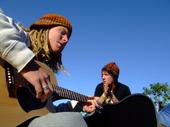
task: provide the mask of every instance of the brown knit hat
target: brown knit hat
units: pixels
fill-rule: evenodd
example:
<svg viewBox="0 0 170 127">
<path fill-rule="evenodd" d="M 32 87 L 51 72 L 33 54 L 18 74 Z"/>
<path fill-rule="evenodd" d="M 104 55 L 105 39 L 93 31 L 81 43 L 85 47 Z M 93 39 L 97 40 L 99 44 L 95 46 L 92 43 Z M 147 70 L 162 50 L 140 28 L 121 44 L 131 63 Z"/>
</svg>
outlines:
<svg viewBox="0 0 170 127">
<path fill-rule="evenodd" d="M 30 26 L 30 30 L 34 29 L 35 28 L 41 28 L 43 26 L 47 27 L 48 26 L 56 26 L 54 25 L 59 26 L 57 25 L 61 26 L 60 25 L 65 27 L 68 28 L 68 29 L 70 33 L 70 36 L 72 31 L 72 26 L 68 19 L 67 20 L 64 16 L 56 14 L 47 14 L 43 16 L 37 21 Z"/>
<path fill-rule="evenodd" d="M 119 74 L 119 68 L 115 62 L 112 62 L 107 64 L 103 67 L 102 71 L 107 71 L 107 72 L 112 74 L 113 76 L 117 76 L 118 78 Z"/>
</svg>

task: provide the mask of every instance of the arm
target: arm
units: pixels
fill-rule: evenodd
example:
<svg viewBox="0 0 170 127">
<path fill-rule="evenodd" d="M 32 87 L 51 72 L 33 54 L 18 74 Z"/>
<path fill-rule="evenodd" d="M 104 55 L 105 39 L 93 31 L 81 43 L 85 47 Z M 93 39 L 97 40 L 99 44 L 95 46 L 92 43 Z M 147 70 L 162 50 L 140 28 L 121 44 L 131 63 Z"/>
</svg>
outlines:
<svg viewBox="0 0 170 127">
<path fill-rule="evenodd" d="M 0 57 L 9 63 L 20 72 L 31 60 L 35 56 L 33 52 L 25 45 L 30 43 L 26 33 L 22 30 L 21 29 L 13 20 L 13 19 L 7 16 L 0 11 L 0 47 Z"/>
<path fill-rule="evenodd" d="M 15 68 L 16 68 L 25 79 L 33 85 L 36 91 L 36 97 L 41 99 L 42 100 L 46 100 L 52 90 L 52 87 L 49 79 L 49 74 L 47 71 L 43 70 L 43 68 L 37 65 L 35 61 L 33 59 L 35 55 L 34 54 L 34 53 L 26 46 L 30 44 L 30 41 L 28 35 L 15 23 L 13 19 L 7 16 L 0 10 L 0 57 L 4 60 L 8 62 L 10 64 Z M 48 85 L 50 89 L 46 90 L 43 91 L 42 85 L 44 84 L 46 84 Z"/>
</svg>

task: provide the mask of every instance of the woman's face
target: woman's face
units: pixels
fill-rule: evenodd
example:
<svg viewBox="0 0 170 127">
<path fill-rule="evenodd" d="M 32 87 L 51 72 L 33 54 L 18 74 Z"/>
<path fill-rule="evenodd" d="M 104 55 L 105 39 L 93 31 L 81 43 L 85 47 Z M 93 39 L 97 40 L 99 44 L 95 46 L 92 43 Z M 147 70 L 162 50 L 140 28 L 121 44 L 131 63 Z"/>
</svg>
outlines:
<svg viewBox="0 0 170 127">
<path fill-rule="evenodd" d="M 69 39 L 69 32 L 67 28 L 62 26 L 55 26 L 57 27 L 52 27 L 49 31 L 49 48 L 51 51 L 52 52 L 56 54 L 57 54 L 62 51 L 65 46 L 67 43 Z"/>
<path fill-rule="evenodd" d="M 106 71 L 102 71 L 102 76 L 103 84 L 106 86 L 108 86 L 113 83 L 113 77 Z"/>
</svg>

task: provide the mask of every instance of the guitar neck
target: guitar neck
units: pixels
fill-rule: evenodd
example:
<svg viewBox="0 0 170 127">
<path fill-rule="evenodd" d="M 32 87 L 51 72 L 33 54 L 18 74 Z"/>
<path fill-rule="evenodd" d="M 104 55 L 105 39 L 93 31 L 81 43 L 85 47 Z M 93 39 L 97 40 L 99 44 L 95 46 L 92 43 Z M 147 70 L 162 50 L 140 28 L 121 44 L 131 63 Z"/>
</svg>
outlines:
<svg viewBox="0 0 170 127">
<path fill-rule="evenodd" d="M 63 98 L 67 99 L 76 100 L 80 102 L 87 102 L 88 99 L 90 99 L 90 97 L 80 94 L 76 92 L 74 92 L 70 90 L 57 86 L 56 85 L 55 91 L 57 95 Z"/>
<path fill-rule="evenodd" d="M 55 91 L 54 93 L 58 94 L 56 95 L 62 98 L 68 99 L 75 100 L 82 102 L 87 102 L 88 99 L 90 99 L 90 97 L 83 95 L 80 94 L 72 91 L 70 90 L 68 90 L 64 88 L 60 87 L 56 85 L 55 87 Z M 45 64 L 41 62 L 37 61 L 36 61 L 38 64 L 50 73 L 50 76 L 51 84 L 57 84 L 57 81 L 53 71 Z"/>
</svg>

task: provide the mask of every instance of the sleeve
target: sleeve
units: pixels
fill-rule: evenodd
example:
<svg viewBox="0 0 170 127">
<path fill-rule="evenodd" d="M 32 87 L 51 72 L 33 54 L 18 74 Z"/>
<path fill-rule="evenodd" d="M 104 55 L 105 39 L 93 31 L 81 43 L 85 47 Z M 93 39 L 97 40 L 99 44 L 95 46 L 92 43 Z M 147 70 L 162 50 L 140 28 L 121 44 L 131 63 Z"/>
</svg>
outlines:
<svg viewBox="0 0 170 127">
<path fill-rule="evenodd" d="M 30 41 L 27 34 L 15 23 L 13 19 L 7 16 L 0 10 L 0 56 L 1 58 L 9 63 L 20 72 L 30 61 L 36 55 L 28 48 L 27 44 L 30 44 Z"/>
</svg>

